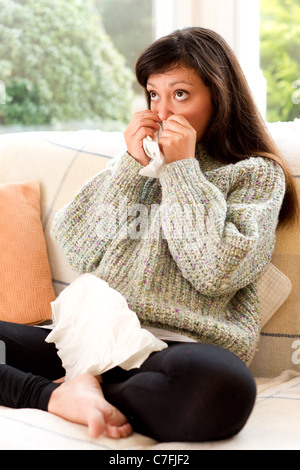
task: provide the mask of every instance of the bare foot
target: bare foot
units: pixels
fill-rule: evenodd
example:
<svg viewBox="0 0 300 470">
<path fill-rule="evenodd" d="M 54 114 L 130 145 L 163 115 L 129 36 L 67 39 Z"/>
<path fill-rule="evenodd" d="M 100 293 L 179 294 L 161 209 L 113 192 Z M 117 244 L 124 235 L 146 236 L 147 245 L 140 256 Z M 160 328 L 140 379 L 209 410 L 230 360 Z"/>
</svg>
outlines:
<svg viewBox="0 0 300 470">
<path fill-rule="evenodd" d="M 48 407 L 49 412 L 75 423 L 87 425 L 88 426 L 91 437 L 97 437 L 104 434 L 112 438 L 124 438 L 132 434 L 132 428 L 127 419 L 120 411 L 109 403 L 105 399 L 98 379 L 88 374 L 83 374 L 67 382 L 64 382 L 52 392 L 49 402 Z"/>
</svg>

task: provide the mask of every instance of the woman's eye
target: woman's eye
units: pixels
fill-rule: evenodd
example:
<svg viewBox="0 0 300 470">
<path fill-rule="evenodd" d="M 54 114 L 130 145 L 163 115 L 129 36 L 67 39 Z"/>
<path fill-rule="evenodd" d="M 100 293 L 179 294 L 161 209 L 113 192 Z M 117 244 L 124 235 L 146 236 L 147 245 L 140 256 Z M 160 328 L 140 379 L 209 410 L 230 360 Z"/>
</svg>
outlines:
<svg viewBox="0 0 300 470">
<path fill-rule="evenodd" d="M 182 100 L 182 101 L 188 98 L 188 92 L 187 92 L 183 90 L 178 90 L 175 95 L 177 100 Z"/>
<path fill-rule="evenodd" d="M 158 96 L 156 92 L 152 91 L 150 91 L 149 94 L 150 97 L 152 101 L 159 99 L 158 98 Z"/>
</svg>

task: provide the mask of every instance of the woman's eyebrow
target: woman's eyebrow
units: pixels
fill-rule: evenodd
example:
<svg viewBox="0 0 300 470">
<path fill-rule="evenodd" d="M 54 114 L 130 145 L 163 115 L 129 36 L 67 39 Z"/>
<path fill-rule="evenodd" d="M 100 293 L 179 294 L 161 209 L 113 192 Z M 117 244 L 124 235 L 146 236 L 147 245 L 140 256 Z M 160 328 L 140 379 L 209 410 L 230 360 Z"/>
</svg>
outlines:
<svg viewBox="0 0 300 470">
<path fill-rule="evenodd" d="M 168 86 L 171 87 L 172 87 L 183 84 L 186 85 L 192 86 L 196 85 L 194 83 L 181 80 L 177 81 L 176 81 L 168 83 Z M 151 86 L 151 87 L 155 88 L 156 85 L 150 82 L 149 83 L 148 81 L 147 86 Z"/>
</svg>

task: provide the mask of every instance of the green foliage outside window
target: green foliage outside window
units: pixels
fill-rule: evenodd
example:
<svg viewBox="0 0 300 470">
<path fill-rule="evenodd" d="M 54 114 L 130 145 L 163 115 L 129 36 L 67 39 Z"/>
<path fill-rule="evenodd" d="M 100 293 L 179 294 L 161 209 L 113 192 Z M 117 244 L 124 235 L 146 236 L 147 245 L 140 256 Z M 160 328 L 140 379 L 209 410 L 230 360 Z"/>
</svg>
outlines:
<svg viewBox="0 0 300 470">
<path fill-rule="evenodd" d="M 0 81 L 5 84 L 6 104 L 0 104 L 0 123 L 4 125 L 14 124 L 31 125 L 39 125 L 70 120 L 98 119 L 127 121 L 131 115 L 133 74 L 127 66 L 123 57 L 116 49 L 104 31 L 100 18 L 93 0 L 0 0 Z"/>
<path fill-rule="evenodd" d="M 152 0 L 94 0 L 103 20 L 106 31 L 110 36 L 118 50 L 123 54 L 129 67 L 134 71 L 136 61 L 141 52 L 153 41 L 153 11 Z"/>
<path fill-rule="evenodd" d="M 267 119 L 269 122 L 280 121 L 289 121 L 300 117 L 300 95 L 299 91 L 300 85 L 300 0 L 261 0 L 261 13 L 262 17 L 261 26 L 261 65 L 268 84 L 268 112 Z"/>
</svg>

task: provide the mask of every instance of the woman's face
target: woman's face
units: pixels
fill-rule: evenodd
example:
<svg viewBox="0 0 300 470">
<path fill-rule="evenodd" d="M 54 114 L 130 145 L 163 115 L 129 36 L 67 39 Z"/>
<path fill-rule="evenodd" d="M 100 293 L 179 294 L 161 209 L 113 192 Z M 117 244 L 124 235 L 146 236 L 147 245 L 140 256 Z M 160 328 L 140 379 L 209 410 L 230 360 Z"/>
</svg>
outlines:
<svg viewBox="0 0 300 470">
<path fill-rule="evenodd" d="M 151 110 L 158 115 L 161 121 L 166 121 L 172 114 L 184 116 L 197 133 L 197 141 L 199 142 L 204 134 L 213 115 L 213 109 L 210 90 L 204 83 L 198 74 L 194 69 L 182 67 L 178 67 L 164 73 L 150 75 L 147 84 L 147 90 L 150 96 Z"/>
</svg>

